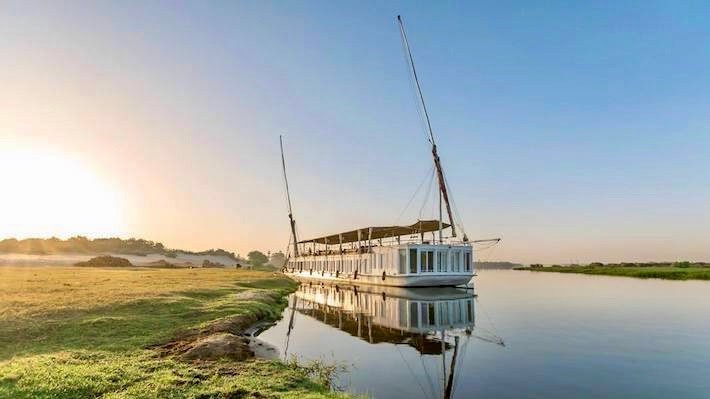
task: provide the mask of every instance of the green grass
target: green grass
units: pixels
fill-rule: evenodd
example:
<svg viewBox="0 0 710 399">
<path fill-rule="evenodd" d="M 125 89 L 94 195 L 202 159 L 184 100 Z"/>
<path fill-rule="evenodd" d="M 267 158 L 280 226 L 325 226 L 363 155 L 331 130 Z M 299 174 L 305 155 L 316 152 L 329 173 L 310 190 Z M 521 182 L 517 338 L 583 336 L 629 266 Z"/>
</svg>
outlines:
<svg viewBox="0 0 710 399">
<path fill-rule="evenodd" d="M 202 327 L 216 320 L 237 315 L 251 314 L 263 319 L 275 319 L 285 306 L 285 295 L 296 287 L 293 281 L 272 273 L 218 269 L 168 270 L 107 269 L 56 267 L 0 267 L 0 398 L 164 398 L 237 398 L 242 397 L 305 398 L 321 398 L 338 396 L 308 378 L 308 372 L 301 368 L 276 362 L 253 360 L 240 363 L 223 361 L 189 363 L 170 356 L 160 355 L 150 346 L 166 342 L 187 330 Z"/>
<path fill-rule="evenodd" d="M 559 266 L 519 268 L 516 270 L 524 270 L 546 272 L 573 273 L 592 275 L 621 276 L 625 277 L 648 278 L 653 278 L 673 280 L 710 280 L 710 267 L 706 266 L 700 266 L 681 262 L 677 264 L 631 264 L 596 265 L 574 266 Z"/>
<path fill-rule="evenodd" d="M 281 363 L 259 360 L 240 363 L 228 362 L 215 362 L 208 366 L 178 361 L 170 358 L 158 358 L 148 350 L 116 353 L 82 350 L 41 355 L 18 359 L 0 367 L 0 398 L 107 398 L 252 398 L 261 397 L 288 398 L 320 398 L 337 397 L 323 386 L 311 381 L 302 369 Z"/>
</svg>

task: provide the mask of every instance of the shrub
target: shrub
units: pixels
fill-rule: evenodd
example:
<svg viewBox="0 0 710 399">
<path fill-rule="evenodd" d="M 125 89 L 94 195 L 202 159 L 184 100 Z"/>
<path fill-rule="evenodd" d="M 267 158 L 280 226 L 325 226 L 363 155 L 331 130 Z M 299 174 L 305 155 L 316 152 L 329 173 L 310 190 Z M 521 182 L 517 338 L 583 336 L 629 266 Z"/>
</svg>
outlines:
<svg viewBox="0 0 710 399">
<path fill-rule="evenodd" d="M 88 261 L 84 262 L 79 262 L 75 264 L 76 266 L 89 267 L 134 267 L 127 259 L 119 257 L 107 256 L 99 256 L 93 258 Z"/>
<path fill-rule="evenodd" d="M 674 267 L 681 268 L 689 268 L 690 266 L 690 262 L 688 261 L 680 261 L 678 262 L 674 262 L 673 265 Z"/>
<path fill-rule="evenodd" d="M 268 257 L 264 254 L 262 252 L 258 251 L 255 250 L 248 253 L 247 257 L 249 261 L 250 264 L 254 266 L 260 266 L 268 262 Z"/>
</svg>

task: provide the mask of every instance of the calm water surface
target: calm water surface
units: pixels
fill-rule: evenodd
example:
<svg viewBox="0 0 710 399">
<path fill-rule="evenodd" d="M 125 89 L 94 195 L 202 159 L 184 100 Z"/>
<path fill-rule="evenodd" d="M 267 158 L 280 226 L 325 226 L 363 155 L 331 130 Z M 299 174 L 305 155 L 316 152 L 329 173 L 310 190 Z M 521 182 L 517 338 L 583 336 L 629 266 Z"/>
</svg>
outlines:
<svg viewBox="0 0 710 399">
<path fill-rule="evenodd" d="M 304 359 L 336 360 L 353 366 L 338 382 L 352 392 L 364 393 L 376 398 L 441 398 L 448 389 L 453 398 L 710 398 L 710 282 L 692 281 L 688 282 L 516 271 L 483 270 L 476 279 L 476 299 L 470 292 L 453 289 L 390 289 L 361 287 L 357 290 L 305 284 L 293 295 L 281 321 L 260 335 L 261 339 L 277 347 L 282 357 L 297 356 Z"/>
</svg>

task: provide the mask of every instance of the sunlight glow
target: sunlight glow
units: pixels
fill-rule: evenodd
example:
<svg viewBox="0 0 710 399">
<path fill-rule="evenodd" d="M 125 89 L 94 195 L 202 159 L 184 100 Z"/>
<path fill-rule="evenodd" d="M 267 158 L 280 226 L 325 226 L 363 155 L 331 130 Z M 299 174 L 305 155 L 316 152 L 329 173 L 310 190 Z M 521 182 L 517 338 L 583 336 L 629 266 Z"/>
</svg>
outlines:
<svg viewBox="0 0 710 399">
<path fill-rule="evenodd" d="M 63 238 L 75 235 L 83 235 L 91 237 L 104 236 L 115 236 L 123 234 L 121 209 L 119 199 L 110 185 L 94 173 L 86 166 L 61 154 L 29 150 L 0 150 L 0 231 L 0 238 L 16 237 L 20 238 L 57 236 Z"/>
</svg>

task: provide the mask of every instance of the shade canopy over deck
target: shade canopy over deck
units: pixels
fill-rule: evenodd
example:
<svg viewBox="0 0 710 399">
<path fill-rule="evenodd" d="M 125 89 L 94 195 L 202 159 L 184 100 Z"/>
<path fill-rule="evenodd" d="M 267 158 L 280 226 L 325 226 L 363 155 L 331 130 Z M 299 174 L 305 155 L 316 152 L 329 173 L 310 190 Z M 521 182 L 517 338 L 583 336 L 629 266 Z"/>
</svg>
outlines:
<svg viewBox="0 0 710 399">
<path fill-rule="evenodd" d="M 341 233 L 305 240 L 299 241 L 299 243 L 315 243 L 332 245 L 342 243 L 347 243 L 356 242 L 360 240 L 374 239 L 389 238 L 407 235 L 420 234 L 428 232 L 438 231 L 440 227 L 440 220 L 421 220 L 409 226 L 384 226 L 366 227 Z M 451 225 L 441 222 L 441 228 L 447 228 Z"/>
</svg>

